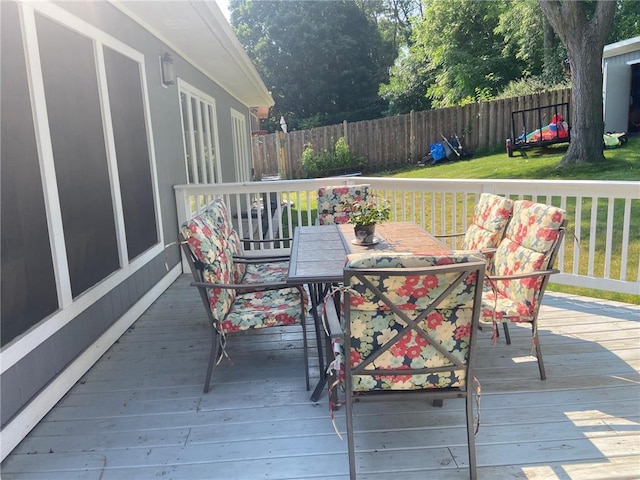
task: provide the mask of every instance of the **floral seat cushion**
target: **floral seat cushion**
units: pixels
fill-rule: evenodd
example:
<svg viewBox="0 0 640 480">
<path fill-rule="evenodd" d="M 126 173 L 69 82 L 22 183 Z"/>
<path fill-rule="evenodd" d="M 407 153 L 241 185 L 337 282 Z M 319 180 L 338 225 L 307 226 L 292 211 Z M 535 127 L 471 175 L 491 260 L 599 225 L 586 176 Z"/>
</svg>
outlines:
<svg viewBox="0 0 640 480">
<path fill-rule="evenodd" d="M 514 204 L 513 217 L 507 228 L 504 238 L 498 247 L 492 259 L 492 275 L 501 276 L 530 273 L 549 268 L 549 261 L 564 224 L 565 212 L 559 208 L 529 201 L 516 201 Z M 483 302 L 481 319 L 493 322 L 495 310 L 495 320 L 506 322 L 533 322 L 536 314 L 543 278 L 539 276 L 509 280 L 487 280 L 484 285 Z"/>
<path fill-rule="evenodd" d="M 227 333 L 267 327 L 300 324 L 302 320 L 301 307 L 303 300 L 299 290 L 295 288 L 270 290 L 238 294 L 224 319 L 219 323 L 218 328 L 220 332 Z"/>
<path fill-rule="evenodd" d="M 349 186 L 330 186 L 320 187 L 318 191 L 318 221 L 320 225 L 343 224 L 348 222 L 352 213 L 357 205 L 363 205 L 367 202 L 369 185 L 351 185 Z"/>
<path fill-rule="evenodd" d="M 437 345 L 465 365 L 468 357 L 474 295 L 473 281 L 460 283 L 426 318 L 418 323 L 418 329 L 410 328 L 405 320 L 392 311 L 389 306 L 375 297 L 371 290 L 355 277 L 351 277 L 349 288 L 350 351 L 348 357 L 352 368 L 356 368 L 364 362 L 374 358 L 364 369 L 372 371 L 370 375 L 352 375 L 353 391 L 392 390 L 409 390 L 435 388 L 460 387 L 466 385 L 465 368 L 455 369 L 455 364 L 433 345 Z M 415 320 L 451 283 L 460 273 L 448 273 L 435 275 L 407 276 L 374 275 L 365 277 L 370 281 L 411 319 Z M 355 268 L 399 268 L 420 267 L 468 262 L 479 259 L 468 252 L 446 256 L 415 255 L 398 253 L 376 255 L 358 254 L 349 256 L 347 266 Z M 450 371 L 401 375 L 385 375 L 383 371 L 391 369 L 415 369 L 449 367 Z"/>
<path fill-rule="evenodd" d="M 281 260 L 283 261 L 264 263 L 246 264 L 246 268 L 245 273 L 242 279 L 242 283 L 270 283 L 285 282 L 288 276 L 289 264 L 289 260 Z"/>
<path fill-rule="evenodd" d="M 482 193 L 475 207 L 473 220 L 465 235 L 462 248 L 465 250 L 479 250 L 489 248 L 495 248 L 502 239 L 505 229 L 511 217 L 513 206 L 513 201 L 504 197 L 487 193 Z"/>
</svg>

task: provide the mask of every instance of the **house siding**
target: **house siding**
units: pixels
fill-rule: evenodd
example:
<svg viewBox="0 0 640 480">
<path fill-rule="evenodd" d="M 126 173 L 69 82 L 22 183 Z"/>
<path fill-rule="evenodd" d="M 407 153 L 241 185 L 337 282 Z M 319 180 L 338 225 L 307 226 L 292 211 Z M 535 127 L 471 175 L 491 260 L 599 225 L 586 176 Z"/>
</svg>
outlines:
<svg viewBox="0 0 640 480">
<path fill-rule="evenodd" d="M 231 139 L 231 108 L 244 113 L 249 117 L 249 109 L 175 52 L 168 45 L 110 3 L 104 2 L 63 2 L 55 4 L 55 8 L 64 12 L 64 18 L 90 25 L 95 30 L 142 55 L 146 81 L 144 101 L 148 110 L 149 135 L 148 144 L 155 161 L 153 184 L 158 193 L 156 202 L 158 238 L 155 246 L 140 255 L 134 268 L 130 268 L 129 258 L 120 258 L 125 265 L 82 293 L 68 297 L 57 311 L 29 326 L 4 346 L 0 354 L 12 350 L 12 361 L 6 364 L 0 376 L 2 399 L 0 403 L 0 419 L 3 429 L 55 379 L 62 375 L 71 364 L 161 281 L 166 281 L 167 274 L 180 263 L 179 247 L 173 243 L 177 240 L 177 217 L 173 185 L 186 183 L 181 122 L 180 99 L 176 85 L 163 86 L 160 77 L 159 57 L 166 51 L 173 56 L 176 75 L 215 98 L 220 142 L 220 159 L 222 163 L 223 181 L 234 181 L 233 146 Z M 52 327 L 53 331 L 35 345 L 30 341 L 28 349 L 16 348 L 24 338 L 48 323 L 66 309 L 72 308 L 82 302 L 79 312 L 59 327 Z M 126 277 L 117 282 L 112 278 L 127 271 Z M 100 222 L 101 218 L 87 218 L 87 222 Z M 3 77 L 12 73 L 3 68 Z M 105 284 L 113 286 L 105 291 Z M 44 8 L 37 4 L 34 9 Z"/>
<path fill-rule="evenodd" d="M 3 426 L 45 385 L 58 374 L 81 353 L 88 348 L 119 318 L 130 308 L 154 285 L 167 274 L 163 257 L 157 257 L 111 291 L 100 299 L 28 354 L 19 362 L 4 372 L 0 378 L 0 388 L 2 392 L 1 419 Z"/>
<path fill-rule="evenodd" d="M 628 51 L 615 55 L 605 49 L 605 55 L 603 59 L 603 67 L 604 79 L 603 86 L 605 131 L 636 131 L 638 130 L 629 124 L 630 109 L 635 105 L 640 105 L 640 87 L 638 79 L 640 75 L 640 37 L 627 40 L 633 42 Z"/>
</svg>

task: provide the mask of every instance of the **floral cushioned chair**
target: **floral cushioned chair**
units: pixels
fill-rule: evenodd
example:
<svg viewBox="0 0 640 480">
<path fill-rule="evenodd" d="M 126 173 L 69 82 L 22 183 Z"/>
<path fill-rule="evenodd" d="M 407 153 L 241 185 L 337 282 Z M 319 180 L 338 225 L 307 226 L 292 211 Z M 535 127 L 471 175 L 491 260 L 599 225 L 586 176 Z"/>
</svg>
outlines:
<svg viewBox="0 0 640 480">
<path fill-rule="evenodd" d="M 422 394 L 433 400 L 449 398 L 465 398 L 470 471 L 471 479 L 476 477 L 475 445 L 473 422 L 473 366 L 483 278 L 486 262 L 482 256 L 467 251 L 448 255 L 436 255 L 400 253 L 350 254 L 344 272 L 344 315 L 340 323 L 332 301 L 326 304 L 326 316 L 333 341 L 342 344 L 332 366 L 338 370 L 344 367 L 344 379 L 350 474 L 353 480 L 356 476 L 354 434 L 352 411 L 354 402 L 370 400 L 389 400 L 397 396 Z M 340 363 L 341 358 L 349 359 L 343 367 Z"/>
<path fill-rule="evenodd" d="M 537 327 L 538 310 L 551 273 L 560 273 L 553 266 L 566 229 L 565 211 L 559 208 L 529 201 L 514 201 L 513 215 L 508 225 L 503 239 L 494 253 L 485 282 L 482 306 L 481 321 L 493 323 L 494 329 L 494 339 L 498 336 L 497 323 L 502 322 L 507 343 L 511 344 L 507 325 L 509 322 L 528 323 L 532 325 L 532 341 L 535 348 L 541 379 L 546 379 Z"/>
<path fill-rule="evenodd" d="M 271 252 L 260 257 L 254 256 L 249 257 L 245 254 L 240 237 L 234 227 L 226 205 L 221 199 L 216 199 L 207 209 L 201 217 L 208 227 L 226 241 L 226 249 L 231 252 L 234 259 L 234 283 L 260 283 L 285 282 L 287 277 L 290 259 L 289 254 L 275 254 Z M 262 243 L 268 241 L 262 240 L 251 240 L 251 242 Z"/>
<path fill-rule="evenodd" d="M 356 205 L 361 204 L 365 204 L 368 199 L 370 185 L 343 185 L 341 186 L 324 186 L 319 188 L 318 193 L 318 215 L 317 224 L 322 225 L 341 224 L 348 223 L 350 217 Z"/>
<path fill-rule="evenodd" d="M 492 250 L 496 248 L 502 239 L 507 225 L 511 217 L 513 206 L 513 201 L 504 197 L 488 193 L 482 193 L 474 209 L 474 215 L 470 225 L 465 233 L 457 234 L 436 236 L 440 238 L 463 236 L 462 250 L 477 250 L 481 251 L 488 257 L 490 257 Z"/>
<path fill-rule="evenodd" d="M 267 265 L 270 259 L 260 259 L 265 264 L 257 263 L 248 264 L 246 268 L 238 268 L 238 263 L 233 259 L 238 246 L 228 235 L 225 226 L 212 220 L 216 212 L 209 215 L 198 216 L 184 223 L 180 230 L 181 243 L 195 280 L 191 285 L 198 288 L 212 328 L 212 343 L 204 389 L 204 393 L 208 392 L 214 365 L 224 351 L 227 334 L 253 329 L 297 324 L 302 326 L 306 384 L 309 390 L 307 341 L 305 320 L 306 304 L 306 295 L 301 287 L 292 287 L 281 280 L 277 269 L 271 270 Z M 260 273 L 264 277 L 260 281 L 256 281 Z"/>
</svg>

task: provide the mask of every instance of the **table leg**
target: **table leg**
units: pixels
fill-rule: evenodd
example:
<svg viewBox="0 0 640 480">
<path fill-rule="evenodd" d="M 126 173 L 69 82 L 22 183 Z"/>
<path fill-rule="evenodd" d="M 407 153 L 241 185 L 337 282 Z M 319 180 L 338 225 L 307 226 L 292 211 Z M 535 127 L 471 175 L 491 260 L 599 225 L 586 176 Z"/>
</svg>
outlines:
<svg viewBox="0 0 640 480">
<path fill-rule="evenodd" d="M 327 381 L 327 376 L 325 362 L 325 352 L 322 350 L 326 350 L 327 359 L 330 359 L 329 350 L 331 346 L 330 338 L 326 334 L 322 322 L 321 314 L 318 312 L 318 308 L 324 300 L 324 296 L 328 290 L 328 286 L 323 284 L 309 284 L 309 288 L 312 305 L 312 314 L 314 319 L 319 362 L 320 378 L 310 398 L 315 403 L 320 397 Z"/>
</svg>

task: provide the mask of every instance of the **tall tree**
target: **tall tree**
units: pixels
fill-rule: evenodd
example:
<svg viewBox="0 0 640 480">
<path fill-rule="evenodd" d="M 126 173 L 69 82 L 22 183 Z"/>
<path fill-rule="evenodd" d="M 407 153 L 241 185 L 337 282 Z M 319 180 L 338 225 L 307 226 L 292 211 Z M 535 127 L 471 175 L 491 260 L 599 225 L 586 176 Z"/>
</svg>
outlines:
<svg viewBox="0 0 640 480">
<path fill-rule="evenodd" d="M 355 121 L 380 117 L 385 106 L 378 94 L 378 85 L 387 80 L 389 67 L 395 56 L 385 46 L 374 21 L 354 1 L 273 1 L 231 0 L 230 5 L 232 26 L 276 101 L 271 113 L 272 127 L 276 126 L 280 116 L 284 116 L 290 129 L 303 128 L 342 122 L 342 120 Z"/>
<path fill-rule="evenodd" d="M 511 80 L 519 77 L 524 66 L 521 60 L 503 55 L 504 36 L 497 31 L 501 11 L 506 7 L 503 2 L 481 2 L 470 0 L 449 0 L 445 2 L 437 0 L 425 0 L 424 20 L 414 28 L 415 40 L 414 52 L 422 54 L 424 62 L 433 73 L 434 79 L 427 92 L 435 107 L 444 107 L 492 96 Z"/>
<path fill-rule="evenodd" d="M 434 73 L 428 69 L 428 65 L 422 61 L 423 55 L 414 53 L 414 47 L 401 49 L 400 54 L 395 63 L 391 68 L 389 82 L 380 86 L 379 94 L 389 104 L 385 114 L 389 116 L 407 113 L 413 110 L 426 110 L 431 108 L 431 101 L 427 94 L 428 89 L 434 80 Z"/>
<path fill-rule="evenodd" d="M 613 26 L 608 37 L 607 44 L 631 38 L 640 35 L 640 1 L 636 0 L 617 0 L 615 16 Z"/>
<path fill-rule="evenodd" d="M 523 61 L 523 69 L 521 73 L 523 77 L 539 76 L 545 85 L 554 86 L 563 80 L 563 61 L 566 57 L 566 52 L 560 43 L 551 26 L 542 13 L 538 0 L 510 0 L 505 2 L 499 17 L 499 24 L 495 31 L 504 36 L 503 56 L 514 58 Z"/>
<path fill-rule="evenodd" d="M 580 2 L 568 0 L 538 0 L 543 12 L 567 50 L 571 73 L 572 96 L 571 141 L 566 154 L 563 158 L 562 164 L 604 161 L 602 142 L 604 127 L 602 90 L 603 86 L 602 63 L 603 51 L 614 17 L 616 3 L 604 0 L 596 0 L 589 2 Z"/>
</svg>

